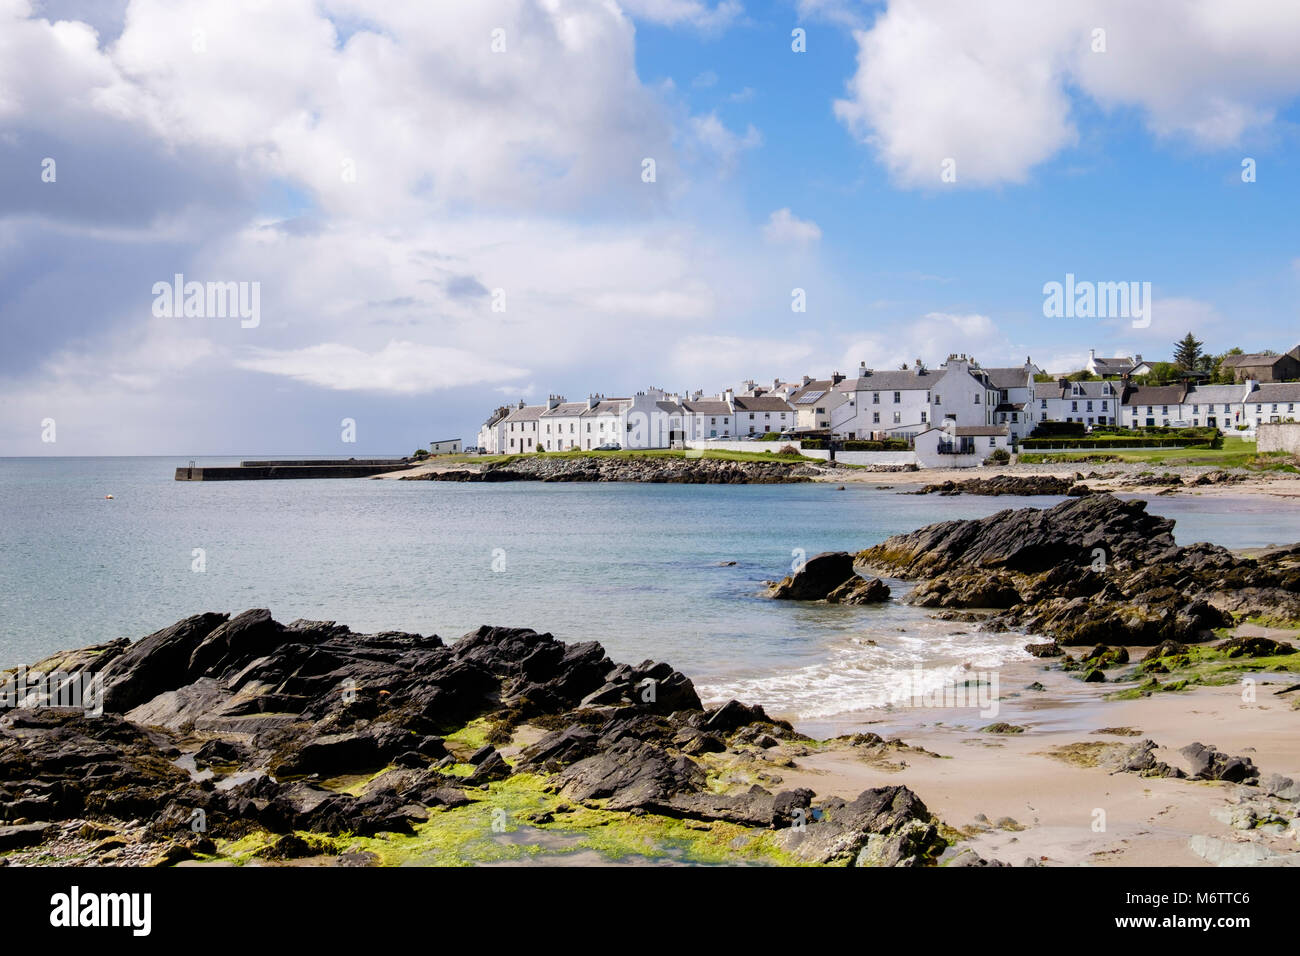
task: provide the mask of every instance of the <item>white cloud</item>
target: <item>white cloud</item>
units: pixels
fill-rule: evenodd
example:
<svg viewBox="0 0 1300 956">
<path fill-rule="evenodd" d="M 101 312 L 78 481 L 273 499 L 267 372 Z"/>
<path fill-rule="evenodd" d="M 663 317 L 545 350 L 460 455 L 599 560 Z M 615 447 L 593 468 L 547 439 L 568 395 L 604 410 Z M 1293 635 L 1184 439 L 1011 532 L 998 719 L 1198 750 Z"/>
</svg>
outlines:
<svg viewBox="0 0 1300 956">
<path fill-rule="evenodd" d="M 794 216 L 788 206 L 773 212 L 763 228 L 763 235 L 769 242 L 802 245 L 815 242 L 821 238 L 821 228 L 812 220 L 801 220 Z"/>
<path fill-rule="evenodd" d="M 404 341 L 392 341 L 375 353 L 333 342 L 290 351 L 253 349 L 253 356 L 236 360 L 237 367 L 288 377 L 314 386 L 343 391 L 371 391 L 399 394 L 419 394 L 453 387 L 495 382 L 527 375 L 526 370 L 487 360 L 464 350 L 423 345 Z"/>
<path fill-rule="evenodd" d="M 620 0 L 621 6 L 634 17 L 663 25 L 689 25 L 707 31 L 718 31 L 730 25 L 744 12 L 740 0 L 720 0 L 713 6 L 699 0 Z"/>
<path fill-rule="evenodd" d="M 1024 361 L 1023 350 L 1012 344 L 989 316 L 976 313 L 963 314 L 931 312 L 922 316 L 891 323 L 887 330 L 861 336 L 849 343 L 839 359 L 846 368 L 856 369 L 864 360 L 868 368 L 897 369 L 905 362 L 912 364 L 919 358 L 929 367 L 934 368 L 952 352 L 964 353 L 975 358 L 983 365 L 1020 364 Z"/>
<path fill-rule="evenodd" d="M 1136 108 L 1157 136 L 1181 136 L 1208 148 L 1236 144 L 1249 130 L 1272 121 L 1278 108 L 1300 93 L 1300 59 L 1295 56 L 1295 37 L 1300 34 L 1300 5 L 1254 0 L 1226 5 L 1216 0 L 1153 0 L 1139 5 L 1117 0 L 1084 0 L 1067 4 L 1031 4 L 1010 0 L 972 4 L 958 0 L 893 0 L 870 28 L 856 32 L 860 57 L 845 98 L 835 102 L 836 114 L 855 136 L 872 145 L 891 174 L 903 185 L 939 188 L 941 163 L 954 159 L 958 186 L 1022 182 L 1036 166 L 1078 140 L 1071 114 L 1071 91 L 1089 97 L 1104 108 Z M 1105 30 L 1105 52 L 1093 52 L 1094 30 Z"/>
<path fill-rule="evenodd" d="M 715 112 L 690 118 L 689 124 L 692 134 L 697 144 L 716 157 L 717 166 L 723 174 L 730 173 L 734 168 L 742 151 L 756 148 L 762 144 L 762 135 L 752 124 L 748 125 L 743 135 L 733 132 L 724 125 Z"/>
<path fill-rule="evenodd" d="M 814 356 L 815 349 L 807 343 L 785 339 L 766 339 L 748 336 L 699 334 L 684 336 L 673 344 L 669 367 L 673 374 L 697 385 L 708 393 L 716 394 L 729 382 L 745 378 L 758 378 L 804 364 Z"/>
</svg>

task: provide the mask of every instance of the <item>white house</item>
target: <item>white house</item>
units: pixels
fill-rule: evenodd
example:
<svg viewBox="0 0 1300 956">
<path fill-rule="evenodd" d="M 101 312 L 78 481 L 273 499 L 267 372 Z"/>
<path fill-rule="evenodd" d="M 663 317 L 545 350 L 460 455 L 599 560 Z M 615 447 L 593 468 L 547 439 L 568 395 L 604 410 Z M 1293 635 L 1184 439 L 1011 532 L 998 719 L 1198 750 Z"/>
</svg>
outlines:
<svg viewBox="0 0 1300 956">
<path fill-rule="evenodd" d="M 621 447 L 625 437 L 625 414 L 632 401 L 626 398 L 605 398 L 601 396 L 589 396 L 587 408 L 581 415 L 581 423 L 579 447 L 587 451 L 611 443 L 618 443 Z"/>
<path fill-rule="evenodd" d="M 1300 381 L 1287 383 L 1267 383 L 1257 384 L 1244 398 L 1244 420 L 1252 429 L 1263 423 L 1274 423 L 1300 420 Z"/>
<path fill-rule="evenodd" d="M 1030 411 L 1034 423 L 1042 421 L 1079 422 L 1089 425 L 1118 425 L 1123 399 L 1123 383 L 1110 380 L 1073 382 L 1063 378 L 1055 382 L 1035 382 Z"/>
<path fill-rule="evenodd" d="M 782 433 L 792 429 L 796 426 L 797 413 L 795 408 L 785 399 L 778 395 L 760 394 L 732 396 L 731 405 L 738 435 L 761 435 L 771 432 Z"/>
<path fill-rule="evenodd" d="M 989 386 L 998 393 L 998 402 L 994 409 L 991 424 L 1007 425 L 1010 438 L 1014 443 L 1025 437 L 1034 429 L 1033 403 L 1035 382 L 1034 377 L 1042 371 L 1028 357 L 1024 366 L 985 368 L 981 370 Z"/>
<path fill-rule="evenodd" d="M 539 417 L 538 441 L 544 451 L 560 451 L 573 450 L 581 448 L 582 433 L 581 428 L 583 415 L 591 406 L 591 400 L 578 402 L 568 402 L 563 400 L 562 396 L 551 396 L 548 400 L 548 406 Z"/>
<path fill-rule="evenodd" d="M 685 439 L 684 412 L 675 395 L 658 388 L 652 387 L 643 392 L 639 392 L 627 403 L 623 413 L 622 439 L 620 443 L 625 448 L 645 449 L 650 448 L 669 448 Z"/>
<path fill-rule="evenodd" d="M 730 402 L 732 396 L 730 392 L 718 397 L 704 398 L 697 392 L 695 397 L 680 403 L 683 413 L 683 426 L 686 440 L 700 440 L 712 438 L 731 438 L 736 436 L 735 413 Z"/>
<path fill-rule="evenodd" d="M 997 450 L 1007 450 L 1010 439 L 1008 427 L 1000 425 L 963 425 L 949 424 L 941 428 L 933 427 L 916 436 L 913 441 L 917 464 L 922 468 L 976 467 Z"/>
<path fill-rule="evenodd" d="M 1191 390 L 1186 384 L 1156 386 L 1133 386 L 1124 391 L 1121 424 L 1130 427 L 1177 427 L 1191 424 L 1190 420 L 1183 419 L 1183 402 Z"/>
<path fill-rule="evenodd" d="M 429 443 L 429 451 L 431 455 L 459 454 L 462 450 L 462 443 L 461 439 L 450 439 L 448 440 L 436 440 Z"/>
<path fill-rule="evenodd" d="M 844 375 L 835 371 L 829 379 L 815 380 L 805 376 L 797 390 L 787 399 L 795 411 L 797 418 L 795 425 L 799 431 L 817 431 L 831 429 L 839 408 L 851 400 L 852 387 Z"/>
<path fill-rule="evenodd" d="M 1111 357 L 1097 357 L 1094 349 L 1089 349 L 1089 357 L 1084 369 L 1101 378 L 1114 377 L 1137 374 L 1146 374 L 1136 372 L 1136 368 L 1140 365 L 1144 367 L 1149 371 L 1149 366 L 1141 361 L 1143 357 L 1139 354 L 1134 357 L 1123 356 Z"/>
<path fill-rule="evenodd" d="M 850 383 L 853 404 L 838 409 L 834 419 L 834 431 L 848 440 L 866 440 L 887 435 L 909 438 L 926 431 L 931 425 L 931 387 L 942 378 L 942 374 L 925 369 L 891 370 L 879 371 L 867 368 L 864 363 L 858 370 L 858 377 Z"/>
<path fill-rule="evenodd" d="M 515 454 L 537 451 L 539 421 L 541 414 L 547 410 L 547 405 L 526 406 L 521 399 L 518 406 L 505 418 L 504 444 L 500 451 L 509 454 Z"/>
<path fill-rule="evenodd" d="M 1223 385 L 1196 385 L 1183 397 L 1178 419 L 1187 421 L 1194 427 L 1217 427 L 1221 433 L 1235 430 L 1237 426 L 1246 424 L 1245 405 L 1246 396 L 1256 383 L 1248 382 L 1243 384 Z"/>
<path fill-rule="evenodd" d="M 507 422 L 511 409 L 505 406 L 496 408 L 480 428 L 477 438 L 477 444 L 483 454 L 500 454 L 504 452 L 507 427 Z"/>
</svg>

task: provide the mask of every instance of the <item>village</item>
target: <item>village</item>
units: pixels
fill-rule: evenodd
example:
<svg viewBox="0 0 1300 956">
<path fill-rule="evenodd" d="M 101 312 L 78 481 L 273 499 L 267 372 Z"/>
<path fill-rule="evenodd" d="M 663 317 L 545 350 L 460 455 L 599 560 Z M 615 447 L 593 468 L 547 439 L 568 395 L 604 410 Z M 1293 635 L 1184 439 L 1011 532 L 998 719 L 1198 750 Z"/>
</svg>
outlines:
<svg viewBox="0 0 1300 956">
<path fill-rule="evenodd" d="M 967 354 L 952 354 L 935 369 L 919 360 L 901 369 L 877 370 L 861 364 L 855 373 L 759 384 L 750 379 L 712 395 L 648 388 L 628 398 L 592 394 L 577 403 L 552 394 L 542 403 L 498 407 L 481 426 L 474 451 L 493 456 L 545 452 L 659 449 L 757 449 L 753 442 L 780 441 L 811 457 L 834 457 L 851 464 L 900 464 L 911 460 L 921 467 L 971 467 L 989 460 L 1004 460 L 1030 440 L 1038 446 L 1076 443 L 1103 432 L 1116 447 L 1191 430 L 1253 439 L 1259 424 L 1295 421 L 1300 398 L 1300 344 L 1285 354 L 1237 352 L 1220 357 L 1212 372 L 1144 361 L 1141 356 L 1098 357 L 1092 349 L 1084 370 L 1054 377 L 1028 358 L 1022 366 L 986 367 Z"/>
</svg>

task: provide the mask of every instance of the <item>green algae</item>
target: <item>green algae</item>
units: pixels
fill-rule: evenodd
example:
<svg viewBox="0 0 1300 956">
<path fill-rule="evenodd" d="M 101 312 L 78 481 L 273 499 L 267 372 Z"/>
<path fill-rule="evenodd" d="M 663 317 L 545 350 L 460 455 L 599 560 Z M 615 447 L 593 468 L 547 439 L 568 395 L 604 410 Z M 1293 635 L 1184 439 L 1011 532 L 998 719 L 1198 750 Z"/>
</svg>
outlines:
<svg viewBox="0 0 1300 956">
<path fill-rule="evenodd" d="M 717 821 L 709 822 L 607 810 L 599 800 L 581 806 L 568 803 L 554 793 L 543 777 L 522 772 L 480 791 L 466 791 L 472 802 L 462 807 L 429 810 L 429 821 L 413 825 L 414 834 L 326 835 L 303 832 L 297 834 L 328 853 L 369 852 L 383 866 L 421 865 L 459 866 L 520 862 L 546 857 L 560 863 L 565 856 L 587 850 L 611 861 L 646 859 L 702 865 L 737 863 L 776 865 L 806 865 L 781 847 L 778 831 Z M 265 854 L 279 836 L 257 830 L 234 841 L 218 841 L 218 852 L 210 858 L 240 865 Z"/>
</svg>

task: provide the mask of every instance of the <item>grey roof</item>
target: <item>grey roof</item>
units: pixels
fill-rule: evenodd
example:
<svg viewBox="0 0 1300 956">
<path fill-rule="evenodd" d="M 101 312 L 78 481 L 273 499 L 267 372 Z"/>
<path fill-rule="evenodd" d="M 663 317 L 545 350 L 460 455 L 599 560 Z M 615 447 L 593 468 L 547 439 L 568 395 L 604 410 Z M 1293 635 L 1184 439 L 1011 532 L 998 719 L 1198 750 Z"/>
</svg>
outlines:
<svg viewBox="0 0 1300 956">
<path fill-rule="evenodd" d="M 1109 371 L 1121 372 L 1131 370 L 1134 366 L 1134 360 L 1128 356 L 1110 357 L 1098 357 L 1094 356 L 1092 360 L 1094 367 L 1103 369 Z"/>
<path fill-rule="evenodd" d="M 681 406 L 674 402 L 670 401 L 656 401 L 657 408 L 671 414 L 680 414 L 682 410 Z"/>
<path fill-rule="evenodd" d="M 578 417 L 588 410 L 587 402 L 567 402 L 558 404 L 555 408 L 545 410 L 541 413 L 541 417 Z"/>
<path fill-rule="evenodd" d="M 545 406 L 538 405 L 514 409 L 506 418 L 506 422 L 536 421 L 545 410 Z"/>
<path fill-rule="evenodd" d="M 1226 355 L 1222 360 L 1221 365 L 1231 368 L 1253 366 L 1271 366 L 1286 356 L 1278 354 L 1256 353 Z"/>
<path fill-rule="evenodd" d="M 629 399 L 612 398 L 599 401 L 594 408 L 585 408 L 582 414 L 585 416 L 616 415 L 620 415 Z"/>
<path fill-rule="evenodd" d="M 1200 402 L 1216 404 L 1223 403 L 1238 403 L 1242 401 L 1245 395 L 1245 385 L 1199 385 L 1194 387 L 1185 398 L 1185 402 L 1196 403 Z"/>
<path fill-rule="evenodd" d="M 1300 382 L 1290 382 L 1286 383 L 1263 383 L 1244 400 L 1248 403 L 1258 404 L 1283 402 L 1290 403 L 1300 402 Z"/>
<path fill-rule="evenodd" d="M 790 412 L 794 411 L 789 402 L 778 396 L 763 395 L 765 396 L 739 396 L 735 398 L 735 405 L 737 410 L 771 412 L 769 411 Z"/>
<path fill-rule="evenodd" d="M 1114 383 L 1101 381 L 1068 382 L 1063 389 L 1059 382 L 1035 382 L 1033 395 L 1035 399 L 1102 399 L 1119 398 L 1119 390 L 1115 388 Z M 1077 385 L 1081 391 L 1075 395 L 1072 390 Z M 1112 390 L 1109 392 L 1103 391 L 1108 387 Z"/>
<path fill-rule="evenodd" d="M 730 406 L 724 401 L 717 399 L 710 400 L 688 401 L 682 403 L 683 408 L 692 413 L 710 415 L 728 415 L 732 414 Z"/>
<path fill-rule="evenodd" d="M 1028 371 L 1022 367 L 1013 367 L 1009 368 L 986 368 L 982 370 L 994 389 L 1005 389 L 1026 387 L 1030 379 Z"/>
<path fill-rule="evenodd" d="M 861 375 L 854 381 L 855 391 L 929 390 L 943 377 L 946 371 L 919 371 L 912 369 L 907 370 L 885 370 L 881 371 L 869 370 L 866 375 Z"/>
<path fill-rule="evenodd" d="M 1166 385 L 1162 386 L 1147 386 L 1133 387 L 1124 395 L 1123 404 L 1127 406 L 1148 406 L 1181 404 L 1187 391 L 1183 385 Z"/>
<path fill-rule="evenodd" d="M 1006 425 L 984 425 L 982 426 L 958 426 L 955 431 L 959 437 L 970 436 L 1004 436 L 1008 434 L 1008 429 Z"/>
</svg>

